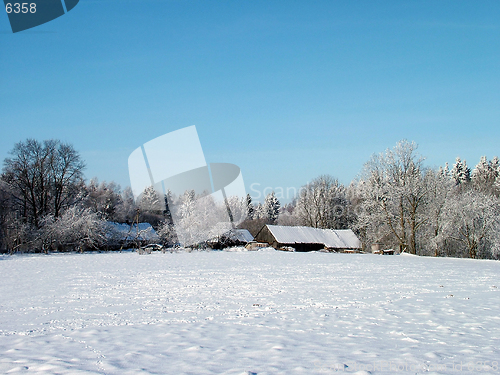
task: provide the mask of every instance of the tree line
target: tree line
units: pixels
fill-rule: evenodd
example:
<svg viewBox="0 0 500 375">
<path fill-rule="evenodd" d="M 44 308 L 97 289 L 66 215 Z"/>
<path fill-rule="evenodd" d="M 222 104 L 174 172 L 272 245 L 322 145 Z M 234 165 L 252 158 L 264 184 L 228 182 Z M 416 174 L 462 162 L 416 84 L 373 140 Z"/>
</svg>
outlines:
<svg viewBox="0 0 500 375">
<path fill-rule="evenodd" d="M 500 253 L 500 163 L 497 156 L 490 160 L 483 156 L 472 171 L 459 157 L 451 167 L 430 168 L 424 165 L 424 157 L 418 153 L 416 143 L 402 140 L 395 147 L 374 155 L 365 165 L 359 177 L 346 186 L 332 176 L 322 175 L 303 186 L 293 201 L 282 206 L 274 192 L 267 195 L 263 203 L 254 203 L 250 194 L 240 200 L 230 201 L 231 211 L 247 218 L 239 225 L 255 235 L 264 224 L 297 225 L 335 229 L 353 229 L 359 236 L 367 250 L 375 243 L 419 255 L 446 256 L 499 259 Z M 111 239 L 109 222 L 130 223 L 137 221 L 151 223 L 163 244 L 172 245 L 178 241 L 168 203 L 174 202 L 179 211 L 175 213 L 195 239 L 200 226 L 200 219 L 193 216 L 193 205 L 200 202 L 191 190 L 178 197 L 162 196 L 152 188 L 146 190 L 137 204 L 130 188 L 121 189 L 115 182 L 100 182 L 96 179 L 85 182 L 84 174 L 85 164 L 78 152 L 70 145 L 57 140 L 38 141 L 29 139 L 15 145 L 5 160 L 0 178 L 0 248 L 3 252 L 104 249 Z M 216 211 L 213 203 L 208 202 L 204 212 Z"/>
<path fill-rule="evenodd" d="M 457 158 L 451 168 L 447 165 L 437 168 L 431 168 L 424 165 L 424 157 L 417 152 L 417 144 L 402 139 L 394 148 L 373 155 L 365 165 L 359 177 L 346 187 L 330 176 L 320 176 L 302 188 L 297 198 L 283 210 L 278 222 L 283 225 L 303 225 L 321 228 L 342 229 L 351 228 L 357 233 L 368 252 L 371 244 L 380 244 L 385 247 L 420 255 L 445 256 L 498 259 L 500 255 L 500 162 L 497 156 L 490 160 L 483 156 L 473 170 L 468 167 L 466 161 Z"/>
</svg>

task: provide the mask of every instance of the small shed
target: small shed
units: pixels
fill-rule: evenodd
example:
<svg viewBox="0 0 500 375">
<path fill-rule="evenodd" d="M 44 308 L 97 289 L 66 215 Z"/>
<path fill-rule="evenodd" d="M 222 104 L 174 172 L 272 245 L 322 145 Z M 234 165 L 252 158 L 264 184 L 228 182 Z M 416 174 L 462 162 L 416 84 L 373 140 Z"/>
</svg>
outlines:
<svg viewBox="0 0 500 375">
<path fill-rule="evenodd" d="M 258 242 L 265 242 L 277 249 L 288 248 L 292 247 L 297 251 L 312 251 L 324 249 L 340 252 L 345 251 L 358 252 L 361 248 L 361 242 L 351 229 L 341 230 L 325 229 L 300 226 L 289 226 L 265 225 L 258 233 L 255 238 Z"/>
<path fill-rule="evenodd" d="M 118 249 L 122 247 L 137 246 L 137 245 L 142 246 L 151 243 L 159 242 L 159 237 L 150 223 L 135 223 L 131 225 L 125 223 L 107 222 L 107 238 L 108 248 L 113 249 Z"/>
<path fill-rule="evenodd" d="M 233 229 L 207 242 L 210 247 L 214 249 L 220 249 L 228 247 L 239 246 L 244 246 L 255 239 L 248 230 L 244 229 Z"/>
</svg>

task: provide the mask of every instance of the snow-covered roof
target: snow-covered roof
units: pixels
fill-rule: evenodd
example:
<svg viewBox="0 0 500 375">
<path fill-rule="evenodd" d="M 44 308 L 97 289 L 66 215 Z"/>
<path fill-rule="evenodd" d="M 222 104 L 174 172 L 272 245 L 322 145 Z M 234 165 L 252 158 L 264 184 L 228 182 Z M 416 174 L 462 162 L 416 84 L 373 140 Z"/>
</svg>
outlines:
<svg viewBox="0 0 500 375">
<path fill-rule="evenodd" d="M 350 249 L 356 249 L 361 248 L 361 243 L 353 231 L 349 229 L 345 230 L 340 230 L 324 229 L 301 226 L 289 226 L 267 225 L 267 227 L 278 243 L 286 244 L 303 243 L 313 243 L 324 244 L 327 248 Z"/>
<path fill-rule="evenodd" d="M 230 238 L 236 240 L 243 242 L 250 242 L 254 240 L 254 238 L 251 234 L 247 229 L 234 229 L 230 231 Z"/>
<path fill-rule="evenodd" d="M 219 237 L 215 237 L 209 242 L 217 242 L 221 240 L 221 238 L 225 240 L 224 241 L 228 240 L 242 242 L 242 243 L 246 243 L 250 242 L 254 240 L 254 238 L 248 230 L 244 229 L 231 229 L 231 230 L 223 234 Z"/>
<path fill-rule="evenodd" d="M 158 236 L 152 226 L 148 223 L 144 223 L 132 224 L 132 229 L 130 224 L 112 222 L 108 222 L 108 224 L 112 229 L 116 237 L 117 234 L 120 238 L 120 240 L 129 241 L 137 240 L 144 241 L 158 240 Z"/>
</svg>

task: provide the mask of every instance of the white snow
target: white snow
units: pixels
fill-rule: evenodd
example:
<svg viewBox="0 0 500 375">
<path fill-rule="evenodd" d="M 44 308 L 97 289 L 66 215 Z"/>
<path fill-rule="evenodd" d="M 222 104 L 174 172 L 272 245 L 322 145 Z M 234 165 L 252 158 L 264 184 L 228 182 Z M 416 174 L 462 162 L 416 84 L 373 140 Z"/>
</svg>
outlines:
<svg viewBox="0 0 500 375">
<path fill-rule="evenodd" d="M 329 374 L 342 372 L 357 374 L 442 374 L 499 373 L 500 348 L 500 262 L 408 256 L 391 256 L 263 251 L 233 251 L 229 252 L 156 253 L 141 256 L 136 253 L 71 254 L 17 256 L 0 256 L 0 373 L 91 374 Z"/>
</svg>

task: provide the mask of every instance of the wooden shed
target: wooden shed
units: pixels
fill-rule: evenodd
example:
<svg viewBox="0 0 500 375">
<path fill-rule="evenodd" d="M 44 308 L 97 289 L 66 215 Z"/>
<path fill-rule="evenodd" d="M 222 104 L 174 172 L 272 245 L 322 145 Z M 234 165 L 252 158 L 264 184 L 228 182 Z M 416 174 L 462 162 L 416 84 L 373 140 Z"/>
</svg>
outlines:
<svg viewBox="0 0 500 375">
<path fill-rule="evenodd" d="M 254 240 L 254 238 L 247 229 L 233 229 L 229 231 L 208 241 L 207 242 L 208 246 L 214 249 L 222 249 L 227 247 L 240 246 L 245 246 L 250 242 Z"/>
</svg>

